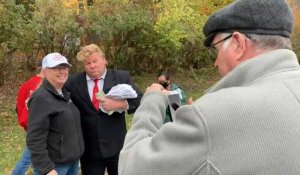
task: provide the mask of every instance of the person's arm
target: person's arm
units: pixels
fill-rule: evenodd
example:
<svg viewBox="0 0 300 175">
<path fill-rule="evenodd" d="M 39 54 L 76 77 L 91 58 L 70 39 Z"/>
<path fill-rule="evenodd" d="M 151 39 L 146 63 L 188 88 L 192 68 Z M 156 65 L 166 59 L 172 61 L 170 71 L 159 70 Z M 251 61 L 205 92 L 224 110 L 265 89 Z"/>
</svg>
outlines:
<svg viewBox="0 0 300 175">
<path fill-rule="evenodd" d="M 30 90 L 26 84 L 26 83 L 22 85 L 21 85 L 18 91 L 16 107 L 18 116 L 18 121 L 20 126 L 24 128 L 26 131 L 27 127 L 28 115 L 28 111 L 26 107 L 26 100 L 30 97 L 29 94 L 30 93 L 29 90 Z"/>
<path fill-rule="evenodd" d="M 115 74 L 119 79 L 119 84 L 123 84 L 124 83 L 130 85 L 136 91 L 137 95 L 137 97 L 132 99 L 116 100 L 107 98 L 105 99 L 100 99 L 100 104 L 105 111 L 115 111 L 120 112 L 127 111 L 129 115 L 130 114 L 135 112 L 135 111 L 138 107 L 143 94 L 141 92 L 137 87 L 132 81 L 128 71 L 122 71 L 117 74 Z"/>
<path fill-rule="evenodd" d="M 45 99 L 44 97 L 39 96 L 35 96 L 29 100 L 29 109 L 28 126 L 26 142 L 28 148 L 29 148 L 31 155 L 31 160 L 33 165 L 37 171 L 41 174 L 46 174 L 55 168 L 54 164 L 49 157 L 47 147 L 47 140 L 49 128 L 50 123 L 49 118 L 51 115 L 51 108 L 53 108 Z"/>
<path fill-rule="evenodd" d="M 207 163 L 207 150 L 208 145 L 206 129 L 198 111 L 191 105 L 187 105 L 179 108 L 176 112 L 177 119 L 176 122 L 170 123 L 163 125 L 163 118 L 168 104 L 166 95 L 165 95 L 160 92 L 155 91 L 146 93 L 142 99 L 140 107 L 135 112 L 132 125 L 126 136 L 124 146 L 120 154 L 119 163 L 119 175 L 154 175 L 171 174 L 175 175 L 190 174 L 197 172 L 204 171 L 205 166 L 201 167 Z"/>
<path fill-rule="evenodd" d="M 108 98 L 98 98 L 100 104 L 102 108 L 106 111 L 115 111 L 122 112 L 127 110 L 128 108 L 128 104 L 126 100 L 116 100 Z"/>
</svg>

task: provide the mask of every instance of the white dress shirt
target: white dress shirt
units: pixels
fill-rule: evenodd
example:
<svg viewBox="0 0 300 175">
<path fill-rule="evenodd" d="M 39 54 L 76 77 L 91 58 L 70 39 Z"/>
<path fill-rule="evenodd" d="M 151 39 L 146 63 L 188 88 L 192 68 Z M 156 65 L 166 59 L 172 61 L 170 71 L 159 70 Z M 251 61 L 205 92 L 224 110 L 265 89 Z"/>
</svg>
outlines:
<svg viewBox="0 0 300 175">
<path fill-rule="evenodd" d="M 88 91 L 91 101 L 92 101 L 93 95 L 93 89 L 95 84 L 94 79 L 93 79 L 89 76 L 86 74 L 87 83 Z M 105 69 L 105 71 L 101 77 L 99 78 L 97 79 L 99 79 L 97 83 L 98 88 L 99 90 L 103 90 L 104 82 L 105 77 L 107 72 L 107 69 Z M 127 110 L 129 109 L 129 105 L 126 99 L 125 100 L 127 104 L 127 106 L 126 110 L 116 110 L 116 112 L 122 113 L 122 112 Z M 102 107 L 99 103 L 99 105 L 100 109 L 104 112 L 106 112 Z"/>
</svg>

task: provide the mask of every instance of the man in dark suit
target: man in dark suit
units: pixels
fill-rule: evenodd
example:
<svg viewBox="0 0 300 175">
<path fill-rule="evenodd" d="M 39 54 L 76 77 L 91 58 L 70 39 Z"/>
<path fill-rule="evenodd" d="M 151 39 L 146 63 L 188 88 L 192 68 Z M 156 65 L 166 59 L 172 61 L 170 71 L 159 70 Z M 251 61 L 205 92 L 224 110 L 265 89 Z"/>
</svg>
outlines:
<svg viewBox="0 0 300 175">
<path fill-rule="evenodd" d="M 81 169 L 83 175 L 104 175 L 105 169 L 107 169 L 109 175 L 118 175 L 118 165 L 119 153 L 122 148 L 126 132 L 125 112 L 126 110 L 129 114 L 135 112 L 140 103 L 142 94 L 138 88 L 133 83 L 128 72 L 122 70 L 106 69 L 107 61 L 103 53 L 98 46 L 93 43 L 82 48 L 80 52 L 77 55 L 77 59 L 83 62 L 85 71 L 71 76 L 66 84 L 66 88 L 71 92 L 71 96 L 73 103 L 79 108 L 81 115 L 82 125 L 85 147 L 85 151 L 81 159 Z M 116 100 L 105 98 L 97 100 L 94 93 L 102 89 L 106 94 L 114 86 L 119 84 L 127 84 L 132 86 L 137 93 L 137 98 L 132 99 Z M 109 116 L 106 111 L 115 111 Z"/>
</svg>

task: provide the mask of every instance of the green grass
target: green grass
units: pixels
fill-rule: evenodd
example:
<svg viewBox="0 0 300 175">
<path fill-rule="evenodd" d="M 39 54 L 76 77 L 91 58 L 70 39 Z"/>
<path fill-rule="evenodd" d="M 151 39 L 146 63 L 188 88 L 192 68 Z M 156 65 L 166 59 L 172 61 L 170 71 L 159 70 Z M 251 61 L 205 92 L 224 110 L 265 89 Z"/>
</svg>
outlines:
<svg viewBox="0 0 300 175">
<path fill-rule="evenodd" d="M 15 84 L 7 82 L 4 86 L 0 88 L 0 175 L 9 175 L 21 156 L 24 147 L 25 141 L 25 133 L 22 128 L 18 126 L 17 117 L 15 111 L 15 104 L 16 94 L 18 87 L 22 82 L 14 83 Z M 213 69 L 203 69 L 195 71 L 189 71 L 182 73 L 178 73 L 172 76 L 172 81 L 179 85 L 183 87 L 188 97 L 193 97 L 194 100 L 203 95 L 204 91 L 214 83 L 218 80 L 217 72 Z M 144 74 L 146 75 L 134 76 L 133 80 L 143 93 L 147 87 L 156 81 L 156 74 Z M 132 115 L 126 116 L 127 122 L 128 129 L 131 125 Z M 30 171 L 26 174 L 32 174 L 32 171 Z"/>
<path fill-rule="evenodd" d="M 15 112 L 15 103 L 16 87 L 7 87 L 7 86 L 0 89 L 0 103 L 0 141 L 1 139 L 0 146 L 0 175 L 6 175 L 10 174 L 14 166 L 19 159 L 22 153 L 24 147 L 25 141 L 25 133 L 21 127 L 19 127 L 17 120 L 17 116 Z"/>
</svg>

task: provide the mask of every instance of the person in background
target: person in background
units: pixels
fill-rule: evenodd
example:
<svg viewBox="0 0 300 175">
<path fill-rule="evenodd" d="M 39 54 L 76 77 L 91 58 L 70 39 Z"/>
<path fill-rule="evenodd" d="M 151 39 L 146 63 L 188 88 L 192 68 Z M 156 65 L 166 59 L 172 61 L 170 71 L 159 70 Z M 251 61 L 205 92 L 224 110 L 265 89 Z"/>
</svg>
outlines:
<svg viewBox="0 0 300 175">
<path fill-rule="evenodd" d="M 42 63 L 40 60 L 36 68 L 37 74 L 33 76 L 28 80 L 23 83 L 19 88 L 17 96 L 16 109 L 17 112 L 19 125 L 26 131 L 27 131 L 28 114 L 27 102 L 33 92 L 40 86 L 41 82 L 44 77 L 44 75 L 42 67 Z M 12 172 L 12 175 L 25 175 L 31 164 L 31 158 L 30 153 L 27 147 L 25 146 L 23 153 L 20 159 L 16 165 Z"/>
<path fill-rule="evenodd" d="M 203 31 L 206 38 L 204 44 L 216 59 L 215 64 L 222 78 L 201 97 L 189 105 L 183 105 L 176 110 L 176 121 L 163 125 L 163 117 L 168 103 L 163 87 L 159 84 L 153 84 L 147 88 L 140 105 L 133 117 L 133 123 L 125 138 L 125 142 L 120 154 L 119 175 L 164 175 L 168 174 L 177 175 L 243 175 L 247 174 L 260 175 L 300 175 L 300 169 L 300 66 L 296 55 L 292 50 L 290 37 L 293 30 L 294 20 L 292 12 L 286 0 L 237 0 L 211 15 L 206 22 Z"/>
<path fill-rule="evenodd" d="M 70 65 L 65 57 L 58 53 L 50 53 L 43 58 L 42 65 L 44 70 L 45 78 L 40 86 L 32 95 L 28 102 L 29 113 L 27 135 L 26 142 L 30 152 L 34 169 L 41 175 L 78 175 L 79 158 L 84 153 L 84 145 L 81 127 L 80 112 L 70 99 L 70 93 L 63 87 L 68 78 Z"/>
<path fill-rule="evenodd" d="M 166 94 L 170 95 L 174 94 L 178 94 L 179 96 L 180 101 L 180 105 L 183 105 L 187 103 L 186 95 L 182 88 L 178 86 L 170 80 L 170 76 L 169 72 L 165 71 L 161 72 L 157 75 L 157 83 L 163 86 L 164 89 Z M 172 119 L 170 109 L 171 108 L 167 107 L 166 114 L 164 119 L 164 123 L 166 123 L 172 121 Z"/>
<path fill-rule="evenodd" d="M 81 171 L 83 175 L 104 175 L 106 167 L 109 175 L 118 175 L 118 165 L 119 153 L 123 145 L 126 132 L 125 112 L 127 111 L 130 114 L 134 112 L 140 104 L 140 100 L 142 95 L 138 88 L 132 83 L 129 72 L 121 70 L 110 69 L 106 68 L 108 63 L 103 53 L 98 46 L 94 44 L 89 44 L 91 45 L 84 46 L 77 55 L 77 59 L 82 62 L 83 62 L 85 71 L 71 76 L 66 84 L 66 88 L 70 91 L 72 100 L 80 111 L 81 117 L 84 140 L 86 148 L 84 153 L 80 160 L 81 164 Z M 108 98 L 103 99 L 99 101 L 96 99 L 96 95 L 101 89 L 106 95 L 112 87 L 120 84 L 128 84 L 136 91 L 137 97 L 133 99 L 115 100 Z M 104 111 L 116 111 L 109 115 Z"/>
</svg>

